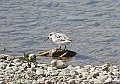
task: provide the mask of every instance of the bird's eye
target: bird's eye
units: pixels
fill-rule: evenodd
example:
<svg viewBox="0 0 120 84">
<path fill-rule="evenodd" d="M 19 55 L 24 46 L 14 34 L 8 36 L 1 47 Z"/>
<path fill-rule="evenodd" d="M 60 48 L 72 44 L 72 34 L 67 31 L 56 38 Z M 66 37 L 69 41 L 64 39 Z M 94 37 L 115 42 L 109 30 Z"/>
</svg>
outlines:
<svg viewBox="0 0 120 84">
<path fill-rule="evenodd" d="M 52 36 L 52 34 L 48 35 L 51 36 Z"/>
</svg>

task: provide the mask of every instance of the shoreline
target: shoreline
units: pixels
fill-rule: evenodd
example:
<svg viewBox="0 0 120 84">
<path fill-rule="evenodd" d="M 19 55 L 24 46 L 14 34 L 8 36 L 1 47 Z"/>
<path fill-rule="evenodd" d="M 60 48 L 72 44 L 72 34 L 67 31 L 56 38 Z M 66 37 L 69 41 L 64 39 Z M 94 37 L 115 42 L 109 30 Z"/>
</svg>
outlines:
<svg viewBox="0 0 120 84">
<path fill-rule="evenodd" d="M 9 56 L 8 55 L 7 59 L 0 59 L 0 84 L 14 84 L 16 83 L 21 84 L 19 83 L 26 84 L 62 84 L 98 84 L 119 84 L 120 82 L 120 67 L 116 65 L 111 65 L 113 64 L 108 63 L 101 65 L 91 66 L 93 65 L 84 65 L 86 66 L 76 65 L 78 66 L 69 65 L 63 60 L 52 60 L 49 64 L 35 63 L 32 62 L 29 68 L 28 63 L 27 61 L 23 61 L 18 58 L 13 58 Z"/>
</svg>

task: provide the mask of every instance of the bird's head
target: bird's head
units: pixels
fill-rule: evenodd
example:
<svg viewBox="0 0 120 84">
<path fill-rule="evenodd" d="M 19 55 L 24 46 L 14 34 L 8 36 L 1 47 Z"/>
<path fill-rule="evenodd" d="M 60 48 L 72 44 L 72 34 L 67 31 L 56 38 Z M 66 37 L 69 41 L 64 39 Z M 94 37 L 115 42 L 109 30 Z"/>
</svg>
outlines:
<svg viewBox="0 0 120 84">
<path fill-rule="evenodd" d="M 56 32 L 51 32 L 51 34 L 50 32 L 46 41 L 49 39 L 52 39 L 52 37 L 55 33 Z"/>
</svg>

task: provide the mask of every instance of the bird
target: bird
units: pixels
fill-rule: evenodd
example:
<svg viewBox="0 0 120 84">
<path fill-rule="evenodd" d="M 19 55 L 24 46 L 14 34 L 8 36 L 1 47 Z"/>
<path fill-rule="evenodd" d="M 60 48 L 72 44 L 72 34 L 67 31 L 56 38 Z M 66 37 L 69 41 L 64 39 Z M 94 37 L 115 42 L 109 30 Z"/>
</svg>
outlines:
<svg viewBox="0 0 120 84">
<path fill-rule="evenodd" d="M 64 50 L 66 50 L 66 45 L 67 45 L 73 41 L 69 39 L 65 34 L 61 33 L 52 32 L 50 33 L 49 34 L 47 40 L 50 39 L 54 42 L 54 43 L 59 45 L 59 49 L 61 49 L 61 46 L 64 46 Z"/>
</svg>

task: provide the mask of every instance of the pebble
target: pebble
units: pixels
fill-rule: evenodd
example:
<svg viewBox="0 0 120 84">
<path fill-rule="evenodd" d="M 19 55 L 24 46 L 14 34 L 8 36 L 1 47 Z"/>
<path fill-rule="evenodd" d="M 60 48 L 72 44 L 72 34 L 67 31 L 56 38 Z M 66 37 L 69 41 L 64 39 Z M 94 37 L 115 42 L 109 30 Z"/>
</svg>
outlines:
<svg viewBox="0 0 120 84">
<path fill-rule="evenodd" d="M 87 65 L 83 67 L 76 65 L 78 66 L 67 65 L 66 62 L 65 62 L 61 60 L 52 60 L 50 64 L 40 64 L 38 63 L 36 67 L 34 63 L 31 63 L 31 67 L 28 67 L 28 66 L 27 62 L 23 62 L 17 59 L 15 59 L 12 61 L 4 62 L 6 61 L 0 62 L 0 84 L 5 84 L 7 83 L 3 80 L 9 80 L 9 84 L 14 84 L 17 80 L 17 83 L 21 83 L 26 84 L 26 83 L 33 84 L 102 84 L 117 83 L 119 84 L 120 82 L 120 74 L 119 67 L 114 65 L 114 66 L 107 64 L 96 66 Z"/>
<path fill-rule="evenodd" d="M 75 80 L 73 79 L 71 79 L 67 82 L 70 84 L 75 84 Z"/>
<path fill-rule="evenodd" d="M 72 76 L 78 75 L 78 72 L 73 70 L 71 70 L 70 73 L 71 77 Z"/>
<path fill-rule="evenodd" d="M 0 84 L 7 84 L 3 81 L 0 81 Z"/>
<path fill-rule="evenodd" d="M 105 83 L 112 83 L 113 78 L 112 77 L 108 77 L 105 81 Z"/>
<path fill-rule="evenodd" d="M 61 76 L 70 76 L 70 69 L 68 69 L 66 68 L 62 70 L 59 74 Z"/>
<path fill-rule="evenodd" d="M 1 62 L 0 65 L 0 69 L 5 69 L 7 65 L 7 63 Z"/>
<path fill-rule="evenodd" d="M 65 62 L 66 61 L 60 60 L 52 60 L 51 62 L 51 66 L 52 65 L 55 67 L 62 69 L 62 68 L 66 68 L 67 66 Z"/>
<path fill-rule="evenodd" d="M 36 74 L 39 75 L 44 75 L 44 70 L 39 68 L 36 68 Z"/>
</svg>

